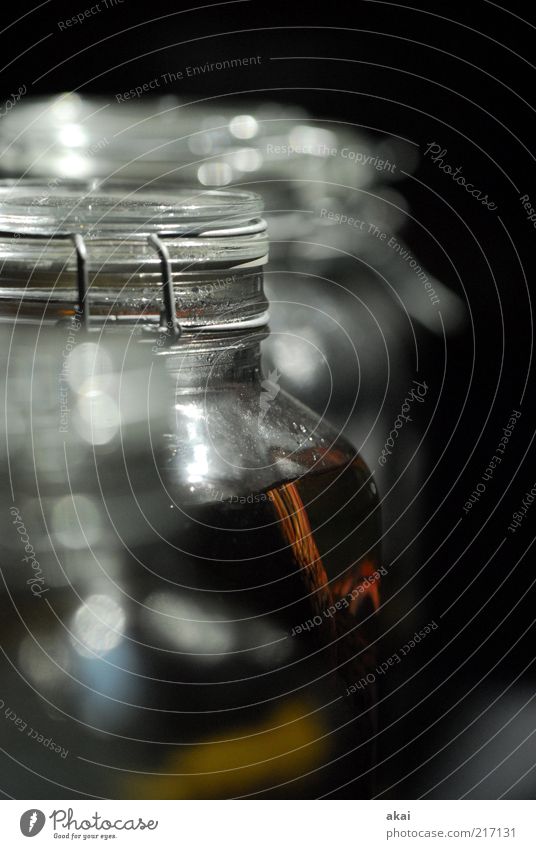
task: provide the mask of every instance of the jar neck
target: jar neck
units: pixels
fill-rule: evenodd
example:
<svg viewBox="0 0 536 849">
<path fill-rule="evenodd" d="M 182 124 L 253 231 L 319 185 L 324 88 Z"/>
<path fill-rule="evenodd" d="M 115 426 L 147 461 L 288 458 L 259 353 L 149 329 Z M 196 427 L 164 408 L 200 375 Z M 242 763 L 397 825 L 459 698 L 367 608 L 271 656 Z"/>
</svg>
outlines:
<svg viewBox="0 0 536 849">
<path fill-rule="evenodd" d="M 264 293 L 262 269 L 246 267 L 216 271 L 191 271 L 173 274 L 173 281 L 176 317 L 182 329 L 190 331 L 207 330 L 217 331 L 242 327 L 246 329 L 266 325 L 268 304 Z M 141 330 L 158 330 L 163 303 L 163 292 L 159 273 L 137 273 L 129 277 L 104 271 L 90 278 L 86 302 L 92 328 L 109 331 L 120 325 Z M 20 267 L 16 278 L 12 269 L 9 274 L 4 263 L 1 269 L 0 294 L 0 319 L 21 321 L 44 325 L 53 325 L 77 316 L 76 283 L 72 275 L 56 271 L 52 272 L 36 271 L 29 278 Z"/>
<path fill-rule="evenodd" d="M 116 295 L 112 307 L 105 306 L 106 294 L 97 293 L 103 304 L 102 313 L 92 308 L 90 324 L 85 328 L 81 322 L 78 307 L 72 303 L 56 302 L 54 292 L 0 291 L 0 324 L 11 325 L 13 333 L 19 334 L 24 328 L 31 338 L 32 331 L 38 334 L 50 334 L 60 348 L 67 347 L 69 351 L 86 342 L 100 343 L 110 339 L 112 346 L 136 345 L 148 362 L 153 358 L 160 362 L 179 391 L 193 392 L 259 380 L 260 373 L 260 344 L 268 335 L 268 303 L 264 295 L 261 272 L 249 273 L 245 271 L 218 277 L 204 288 L 199 278 L 186 282 L 183 277 L 175 291 L 175 312 L 181 333 L 175 342 L 166 327 L 161 324 L 161 299 L 149 299 L 147 291 L 139 304 L 137 296 L 123 293 L 121 299 Z"/>
<path fill-rule="evenodd" d="M 215 334 L 204 332 L 197 333 L 187 332 L 182 335 L 178 342 L 168 347 L 153 352 L 163 364 L 175 387 L 177 394 L 191 394 L 217 391 L 227 389 L 234 384 L 238 385 L 259 382 L 261 375 L 261 343 L 269 334 L 267 326 L 261 328 L 234 330 Z"/>
</svg>

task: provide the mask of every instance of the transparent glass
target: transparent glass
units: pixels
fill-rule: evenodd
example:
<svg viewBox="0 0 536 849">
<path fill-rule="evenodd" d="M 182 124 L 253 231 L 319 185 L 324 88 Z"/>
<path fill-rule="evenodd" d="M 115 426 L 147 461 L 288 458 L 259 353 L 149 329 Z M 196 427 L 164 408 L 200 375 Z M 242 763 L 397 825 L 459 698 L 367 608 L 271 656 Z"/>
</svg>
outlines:
<svg viewBox="0 0 536 849">
<path fill-rule="evenodd" d="M 132 179 L 139 184 L 159 182 L 164 187 L 170 180 L 180 185 L 222 188 L 230 185 L 261 192 L 265 196 L 275 253 L 285 264 L 306 262 L 329 269 L 335 264 L 331 248 L 348 253 L 378 252 L 376 239 L 370 245 L 356 226 L 337 226 L 337 218 L 360 219 L 396 233 L 405 219 L 406 203 L 391 185 L 416 168 L 415 147 L 408 142 L 395 137 L 374 138 L 358 126 L 322 122 L 295 105 L 252 102 L 244 98 L 188 103 L 173 96 L 119 102 L 67 92 L 57 97 L 25 98 L 0 124 L 0 171 L 6 176 L 28 175 L 45 177 L 52 186 L 74 177 Z"/>
<path fill-rule="evenodd" d="M 209 324 L 187 327 L 175 345 L 163 344 L 136 323 L 105 322 L 83 334 L 74 308 L 67 323 L 42 328 L 31 293 L 18 293 L 19 323 L 5 322 L 1 348 L 6 408 L 1 454 L 3 530 L 0 557 L 4 587 L 0 631 L 6 719 L 0 726 L 5 791 L 17 798 L 182 798 L 371 796 L 375 733 L 374 686 L 366 680 L 374 665 L 374 626 L 382 568 L 379 559 L 380 522 L 377 493 L 370 472 L 351 446 L 318 416 L 280 390 L 277 372 L 264 376 L 259 365 L 266 326 L 253 326 L 239 299 L 229 328 Z M 216 292 L 236 290 L 235 275 L 222 272 Z M 40 265 L 30 271 L 39 279 Z"/>
</svg>

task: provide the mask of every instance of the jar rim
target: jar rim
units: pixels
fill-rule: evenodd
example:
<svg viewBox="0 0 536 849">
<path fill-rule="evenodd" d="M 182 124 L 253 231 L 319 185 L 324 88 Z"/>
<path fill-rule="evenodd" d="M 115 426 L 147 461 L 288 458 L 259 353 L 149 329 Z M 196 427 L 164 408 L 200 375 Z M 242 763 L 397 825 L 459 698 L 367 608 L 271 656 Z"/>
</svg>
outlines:
<svg viewBox="0 0 536 849">
<path fill-rule="evenodd" d="M 261 216 L 263 204 L 261 196 L 249 191 L 177 186 L 140 186 L 134 181 L 53 179 L 24 178 L 0 180 L 0 231 L 5 234 L 48 237 L 81 234 L 85 239 L 120 238 L 142 238 L 153 233 L 191 237 L 237 235 L 241 233 L 263 232 L 267 227 Z"/>
</svg>

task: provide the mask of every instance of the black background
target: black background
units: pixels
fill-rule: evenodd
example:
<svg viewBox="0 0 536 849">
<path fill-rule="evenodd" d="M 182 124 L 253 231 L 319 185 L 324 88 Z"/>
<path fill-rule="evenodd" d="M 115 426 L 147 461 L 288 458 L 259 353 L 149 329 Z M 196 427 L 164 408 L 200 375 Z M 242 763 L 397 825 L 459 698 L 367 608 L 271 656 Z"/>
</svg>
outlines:
<svg viewBox="0 0 536 849">
<path fill-rule="evenodd" d="M 92 4 L 51 1 L 38 6 L 5 3 L 2 14 L 1 90 L 4 99 L 24 84 L 32 95 L 73 89 L 113 96 L 167 72 L 233 57 L 260 55 L 258 66 L 206 74 L 165 88 L 189 100 L 226 97 L 229 92 L 303 105 L 319 118 L 335 119 L 381 133 L 397 133 L 424 148 L 433 140 L 448 150 L 447 162 L 459 166 L 498 206 L 488 211 L 426 158 L 402 187 L 413 216 L 403 231 L 413 252 L 468 303 L 472 321 L 448 345 L 430 344 L 423 369 L 437 404 L 430 432 L 431 473 L 421 499 L 422 529 L 419 552 L 418 609 L 384 638 L 386 657 L 432 617 L 441 622 L 440 633 L 419 648 L 408 666 L 392 673 L 383 685 L 378 790 L 385 798 L 448 797 L 532 797 L 536 783 L 535 709 L 534 630 L 533 506 L 514 535 L 506 528 L 535 479 L 531 380 L 533 249 L 536 232 L 521 206 L 519 196 L 528 193 L 536 207 L 534 144 L 535 89 L 534 42 L 536 19 L 527 4 L 509 2 L 507 8 L 488 2 L 411 2 L 295 3 L 233 2 L 182 11 L 172 2 L 135 3 L 125 0 L 62 32 L 57 24 Z M 465 516 L 462 505 L 479 480 L 513 408 L 523 411 L 505 460 L 482 500 Z M 398 585 L 391 576 L 384 585 L 386 627 L 404 615 L 389 598 Z"/>
</svg>

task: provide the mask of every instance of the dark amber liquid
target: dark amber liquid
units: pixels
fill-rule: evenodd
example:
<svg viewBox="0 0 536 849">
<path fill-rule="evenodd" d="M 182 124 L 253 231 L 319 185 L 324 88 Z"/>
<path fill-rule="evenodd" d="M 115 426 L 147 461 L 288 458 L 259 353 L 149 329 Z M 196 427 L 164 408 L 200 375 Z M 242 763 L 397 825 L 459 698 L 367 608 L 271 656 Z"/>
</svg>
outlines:
<svg viewBox="0 0 536 849">
<path fill-rule="evenodd" d="M 127 492 L 107 504 L 111 530 L 130 525 L 140 531 L 128 554 L 119 546 L 126 567 L 113 587 L 95 589 L 99 601 L 92 615 L 76 619 L 82 604 L 74 585 L 50 589 L 42 598 L 33 598 L 26 589 L 3 601 L 2 647 L 11 664 L 1 656 L 6 706 L 41 735 L 69 751 L 65 757 L 32 737 L 12 718 L 0 717 L 0 744 L 20 765 L 3 757 L 3 790 L 18 798 L 65 798 L 90 796 L 120 798 L 226 798 L 240 796 L 291 798 L 323 795 L 369 797 L 373 789 L 374 685 L 348 692 L 373 667 L 374 611 L 378 602 L 378 566 L 379 520 L 375 490 L 366 468 L 358 462 L 283 483 L 267 490 L 223 500 L 215 488 L 210 504 L 176 505 L 162 489 L 133 508 Z M 108 606 L 98 607 L 108 595 L 113 599 L 111 620 Z M 116 631 L 113 617 L 120 610 Z"/>
</svg>

